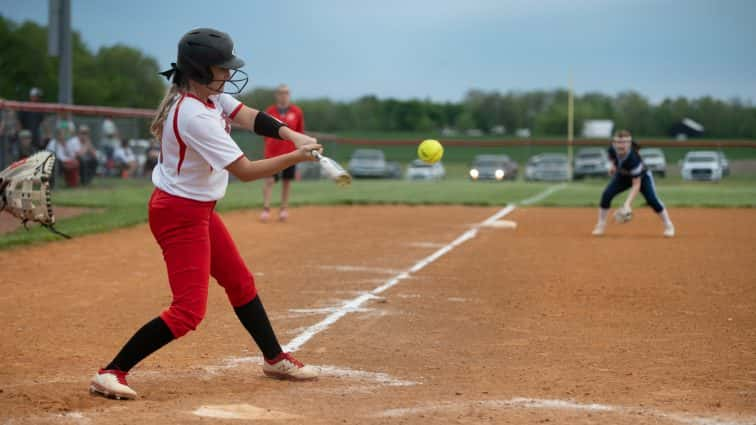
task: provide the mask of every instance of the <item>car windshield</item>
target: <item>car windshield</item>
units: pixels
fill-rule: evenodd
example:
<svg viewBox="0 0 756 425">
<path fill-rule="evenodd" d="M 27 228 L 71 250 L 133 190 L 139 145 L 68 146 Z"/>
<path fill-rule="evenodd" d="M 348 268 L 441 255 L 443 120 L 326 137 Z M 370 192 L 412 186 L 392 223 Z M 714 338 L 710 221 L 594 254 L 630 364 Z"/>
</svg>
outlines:
<svg viewBox="0 0 756 425">
<path fill-rule="evenodd" d="M 383 159 L 383 154 L 379 151 L 356 151 L 353 156 L 354 159 L 367 160 L 379 160 Z"/>
<path fill-rule="evenodd" d="M 411 166 L 414 168 L 431 168 L 432 166 L 432 164 L 428 164 L 424 162 L 419 160 L 416 160 L 412 162 Z"/>
<path fill-rule="evenodd" d="M 717 160 L 718 159 L 712 156 L 691 156 L 686 160 L 689 162 L 694 163 L 713 162 Z"/>
<path fill-rule="evenodd" d="M 544 159 L 543 159 L 538 162 L 539 164 L 548 165 L 564 165 L 566 164 L 566 160 L 561 158 L 546 158 Z"/>
<path fill-rule="evenodd" d="M 485 168 L 492 168 L 496 167 L 501 168 L 504 166 L 504 161 L 496 160 L 479 160 L 474 163 L 475 168 L 476 167 Z"/>
</svg>

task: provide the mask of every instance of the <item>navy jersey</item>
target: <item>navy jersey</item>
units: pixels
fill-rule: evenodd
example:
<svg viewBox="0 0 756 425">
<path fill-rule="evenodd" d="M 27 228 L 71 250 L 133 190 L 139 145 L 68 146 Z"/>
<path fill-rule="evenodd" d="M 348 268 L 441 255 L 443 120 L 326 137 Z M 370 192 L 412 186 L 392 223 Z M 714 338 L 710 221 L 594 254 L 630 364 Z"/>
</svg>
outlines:
<svg viewBox="0 0 756 425">
<path fill-rule="evenodd" d="M 620 158 L 612 145 L 608 150 L 608 154 L 611 161 L 615 164 L 618 174 L 622 176 L 635 177 L 640 177 L 646 170 L 645 164 L 644 164 L 640 155 L 635 149 L 631 148 L 625 157 Z"/>
</svg>

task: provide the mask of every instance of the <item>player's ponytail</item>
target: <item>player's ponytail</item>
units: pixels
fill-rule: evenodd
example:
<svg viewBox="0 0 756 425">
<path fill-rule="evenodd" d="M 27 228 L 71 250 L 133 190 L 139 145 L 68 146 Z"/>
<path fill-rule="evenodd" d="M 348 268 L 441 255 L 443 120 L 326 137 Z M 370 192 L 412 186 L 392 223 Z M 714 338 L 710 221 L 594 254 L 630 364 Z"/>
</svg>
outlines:
<svg viewBox="0 0 756 425">
<path fill-rule="evenodd" d="M 174 102 L 179 91 L 178 85 L 172 83 L 166 94 L 159 105 L 158 110 L 150 126 L 150 132 L 155 137 L 158 142 L 162 142 L 162 135 L 163 127 L 169 111 Z"/>
<path fill-rule="evenodd" d="M 187 81 L 183 72 L 181 72 L 175 63 L 171 63 L 171 69 L 161 72 L 160 75 L 164 76 L 167 80 L 171 81 L 171 85 L 158 107 L 158 111 L 150 126 L 150 133 L 156 138 L 158 142 L 162 142 L 162 130 L 169 111 L 176 99 L 178 94 L 181 89 L 186 89 L 188 85 Z"/>
</svg>

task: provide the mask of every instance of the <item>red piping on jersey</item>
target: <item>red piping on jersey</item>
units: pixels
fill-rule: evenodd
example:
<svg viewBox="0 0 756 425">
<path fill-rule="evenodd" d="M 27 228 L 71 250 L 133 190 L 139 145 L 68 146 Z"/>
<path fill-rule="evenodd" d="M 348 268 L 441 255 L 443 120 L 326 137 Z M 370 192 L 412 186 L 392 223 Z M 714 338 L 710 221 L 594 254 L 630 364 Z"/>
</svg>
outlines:
<svg viewBox="0 0 756 425">
<path fill-rule="evenodd" d="M 233 110 L 229 116 L 230 119 L 233 120 L 237 114 L 241 109 L 244 105 L 243 103 L 239 103 L 235 109 Z"/>
<path fill-rule="evenodd" d="M 200 98 L 192 93 L 188 93 L 184 95 L 186 96 L 197 100 L 207 107 L 213 109 L 215 108 L 215 105 L 213 101 L 208 98 L 209 99 L 205 102 Z"/>
<path fill-rule="evenodd" d="M 174 114 L 173 124 L 173 128 L 176 139 L 179 146 L 179 160 L 177 166 L 177 175 L 181 175 L 180 174 L 181 167 L 185 157 L 187 147 L 181 137 L 179 133 L 178 122 L 179 110 L 182 103 L 186 95 L 182 95 L 177 104 Z"/>
</svg>

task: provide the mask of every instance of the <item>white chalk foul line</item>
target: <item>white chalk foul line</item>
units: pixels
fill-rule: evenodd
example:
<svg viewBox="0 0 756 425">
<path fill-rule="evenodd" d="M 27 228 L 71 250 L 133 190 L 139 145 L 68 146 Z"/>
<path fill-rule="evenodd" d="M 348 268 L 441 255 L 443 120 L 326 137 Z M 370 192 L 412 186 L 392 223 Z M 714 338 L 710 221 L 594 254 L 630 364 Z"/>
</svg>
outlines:
<svg viewBox="0 0 756 425">
<path fill-rule="evenodd" d="M 515 204 L 510 204 L 482 222 L 475 225 L 470 229 L 448 244 L 442 247 L 429 256 L 419 261 L 407 270 L 399 273 L 371 291 L 346 302 L 322 320 L 306 329 L 287 344 L 284 349 L 290 352 L 295 352 L 316 335 L 328 328 L 350 312 L 358 311 L 361 305 L 404 280 L 409 278 L 411 274 L 416 273 L 465 242 L 475 237 L 481 227 L 490 225 L 510 213 L 516 208 Z M 561 184 L 549 188 L 534 196 L 519 202 L 526 205 L 541 200 L 567 185 Z"/>
<path fill-rule="evenodd" d="M 681 413 L 666 412 L 652 408 L 623 406 L 592 403 L 581 403 L 570 400 L 540 399 L 518 397 L 506 400 L 480 400 L 476 401 L 436 403 L 413 407 L 384 410 L 374 416 L 381 417 L 398 417 L 423 414 L 442 411 L 458 411 L 471 408 L 500 409 L 520 408 L 526 409 L 562 410 L 597 412 L 604 412 L 625 415 L 635 415 L 640 414 L 690 425 L 747 425 L 756 423 L 756 417 L 749 417 L 734 419 L 727 419 L 719 417 L 707 417 Z"/>
</svg>

